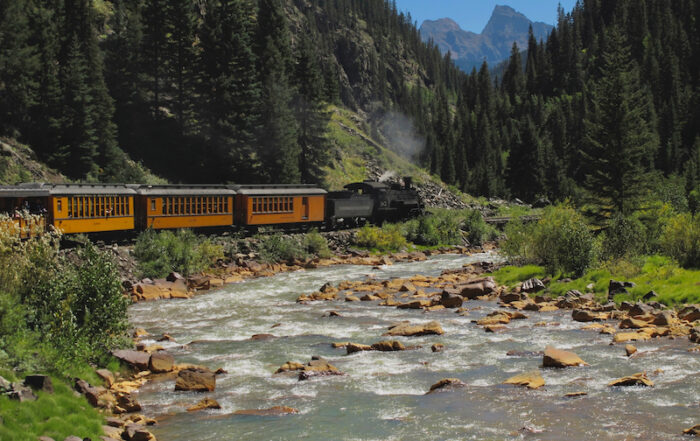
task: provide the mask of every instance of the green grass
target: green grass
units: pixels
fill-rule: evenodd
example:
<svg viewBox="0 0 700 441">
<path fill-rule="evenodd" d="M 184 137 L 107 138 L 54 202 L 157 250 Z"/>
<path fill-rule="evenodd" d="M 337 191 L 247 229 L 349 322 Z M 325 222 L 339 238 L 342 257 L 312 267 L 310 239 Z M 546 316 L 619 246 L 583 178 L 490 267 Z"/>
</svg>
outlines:
<svg viewBox="0 0 700 441">
<path fill-rule="evenodd" d="M 54 394 L 38 392 L 38 401 L 21 403 L 5 397 L 0 397 L 0 416 L 4 422 L 0 425 L 0 438 L 4 441 L 34 441 L 40 436 L 48 436 L 57 440 L 62 440 L 71 435 L 98 440 L 102 433 L 103 417 L 96 409 L 92 408 L 83 396 L 76 396 L 70 387 L 64 382 L 53 377 Z"/>
<path fill-rule="evenodd" d="M 549 285 L 547 291 L 555 296 L 562 295 L 569 290 L 578 290 L 582 292 L 594 292 L 598 301 L 604 301 L 607 297 L 607 289 L 610 279 L 635 282 L 636 287 L 628 289 L 629 294 L 616 295 L 614 299 L 617 303 L 624 301 L 637 301 L 650 291 L 654 291 L 659 295 L 655 300 L 670 306 L 688 303 L 700 303 L 700 270 L 683 269 L 667 257 L 661 256 L 646 256 L 638 263 L 625 261 L 612 263 L 588 271 L 580 278 L 567 283 L 556 282 L 561 277 L 554 275 L 553 280 Z M 508 266 L 500 269 L 493 274 L 498 283 L 510 286 L 533 277 L 544 277 L 546 273 L 543 267 L 531 265 L 522 267 Z M 591 284 L 595 285 L 592 290 L 585 288 Z"/>
</svg>

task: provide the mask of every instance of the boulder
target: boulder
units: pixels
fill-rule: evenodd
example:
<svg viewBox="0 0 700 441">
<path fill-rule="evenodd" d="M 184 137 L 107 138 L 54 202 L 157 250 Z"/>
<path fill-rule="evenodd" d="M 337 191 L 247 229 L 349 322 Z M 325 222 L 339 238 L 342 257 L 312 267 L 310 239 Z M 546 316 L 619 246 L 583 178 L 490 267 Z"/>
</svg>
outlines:
<svg viewBox="0 0 700 441">
<path fill-rule="evenodd" d="M 648 327 L 650 325 L 646 322 L 638 319 L 632 318 L 625 318 L 620 322 L 619 327 L 621 329 L 640 329 Z"/>
<path fill-rule="evenodd" d="M 38 439 L 38 441 L 56 441 L 52 438 L 47 436 L 40 436 Z"/>
<path fill-rule="evenodd" d="M 631 288 L 637 286 L 632 282 L 626 282 L 613 280 L 609 280 L 608 297 L 610 300 L 616 294 L 626 294 L 627 292 L 626 288 Z"/>
<path fill-rule="evenodd" d="M 345 297 L 345 301 L 348 302 L 359 302 L 360 300 L 361 299 L 353 295 L 346 295 Z"/>
<path fill-rule="evenodd" d="M 12 383 L 10 390 L 7 394 L 8 398 L 21 402 L 36 401 L 38 397 L 34 393 L 31 388 L 23 386 L 18 383 Z"/>
<path fill-rule="evenodd" d="M 613 338 L 613 343 L 621 343 L 631 341 L 639 341 L 648 340 L 651 338 L 648 334 L 637 332 L 625 332 L 623 333 L 616 333 Z"/>
<path fill-rule="evenodd" d="M 346 350 L 348 355 L 353 353 L 365 351 L 371 351 L 372 347 L 368 345 L 362 344 L 352 343 L 348 343 L 346 346 Z"/>
<path fill-rule="evenodd" d="M 700 328 L 697 327 L 693 328 L 689 331 L 689 340 L 694 343 L 700 343 Z"/>
<path fill-rule="evenodd" d="M 97 368 L 96 373 L 104 382 L 104 383 L 108 388 L 112 386 L 115 382 L 115 380 L 114 376 L 111 371 L 110 371 L 106 369 L 98 369 Z"/>
<path fill-rule="evenodd" d="M 288 361 L 275 371 L 275 374 L 292 371 L 302 370 L 304 369 L 304 365 L 300 363 Z M 346 343 L 342 346 L 337 346 L 339 347 L 343 347 L 347 345 L 347 343 Z"/>
<path fill-rule="evenodd" d="M 561 350 L 548 346 L 545 350 L 543 357 L 543 367 L 547 367 L 562 368 L 574 366 L 587 366 L 589 365 L 573 352 Z"/>
<path fill-rule="evenodd" d="M 410 282 L 406 282 L 402 284 L 398 291 L 401 292 L 408 292 L 415 291 L 418 289 Z"/>
<path fill-rule="evenodd" d="M 216 382 L 214 372 L 196 369 L 179 370 L 175 386 L 175 391 L 185 391 L 208 392 L 214 391 Z"/>
<path fill-rule="evenodd" d="M 149 370 L 154 373 L 160 373 L 169 372 L 173 370 L 174 364 L 174 359 L 172 355 L 165 353 L 161 352 L 157 352 L 152 354 L 149 361 Z"/>
<path fill-rule="evenodd" d="M 603 313 L 598 313 L 587 310 L 581 309 L 574 309 L 572 312 L 572 320 L 580 322 L 585 322 L 600 321 L 606 319 L 608 316 Z"/>
<path fill-rule="evenodd" d="M 609 387 L 620 386 L 638 386 L 653 387 L 654 383 L 648 378 L 645 372 L 643 372 L 611 381 L 608 385 Z"/>
<path fill-rule="evenodd" d="M 625 350 L 628 357 L 632 355 L 637 352 L 637 348 L 634 346 L 629 344 L 625 346 Z"/>
<path fill-rule="evenodd" d="M 536 278 L 532 278 L 527 280 L 523 283 L 521 287 L 521 291 L 527 293 L 533 293 L 541 291 L 546 288 L 543 282 Z"/>
<path fill-rule="evenodd" d="M 220 404 L 216 400 L 209 398 L 204 398 L 196 404 L 186 409 L 188 412 L 197 411 L 207 409 L 221 409 Z"/>
<path fill-rule="evenodd" d="M 399 309 L 420 309 L 429 307 L 433 304 L 431 300 L 415 300 L 413 301 L 399 304 L 397 307 Z"/>
<path fill-rule="evenodd" d="M 133 338 L 139 338 L 146 337 L 150 335 L 145 329 L 141 328 L 136 328 L 133 332 L 132 334 Z"/>
<path fill-rule="evenodd" d="M 148 368 L 149 362 L 151 355 L 143 352 L 131 350 L 116 350 L 112 352 L 113 356 L 121 361 L 126 363 L 130 365 L 138 370 L 147 370 Z"/>
<path fill-rule="evenodd" d="M 103 427 L 102 425 L 102 430 L 106 437 L 113 439 L 122 439 L 123 428 L 115 427 L 108 425 L 104 425 Z"/>
<path fill-rule="evenodd" d="M 452 378 L 445 378 L 432 385 L 426 395 L 436 392 L 440 392 L 448 390 L 452 390 L 458 388 L 466 387 L 465 383 L 458 379 Z"/>
<path fill-rule="evenodd" d="M 130 393 L 118 393 L 116 396 L 116 401 L 118 406 L 126 412 L 130 413 L 133 412 L 137 412 L 142 410 L 142 407 Z"/>
<path fill-rule="evenodd" d="M 633 305 L 629 308 L 628 313 L 631 316 L 641 316 L 646 314 L 650 314 L 654 312 L 654 308 L 648 304 L 638 302 Z"/>
<path fill-rule="evenodd" d="M 63 439 L 65 440 L 62 441 L 84 441 L 83 438 L 75 436 L 69 436 Z"/>
<path fill-rule="evenodd" d="M 489 315 L 477 321 L 476 324 L 480 326 L 496 325 L 501 324 L 509 324 L 511 319 L 509 315 L 503 312 L 497 312 Z"/>
<path fill-rule="evenodd" d="M 33 390 L 38 391 L 40 390 L 50 394 L 54 394 L 54 390 L 50 376 L 42 375 L 27 375 L 24 380 L 24 385 L 31 388 Z"/>
<path fill-rule="evenodd" d="M 390 327 L 389 330 L 382 336 L 407 336 L 440 335 L 445 334 L 439 323 L 435 321 L 432 321 L 424 324 L 413 325 L 409 323 L 403 322 L 395 326 Z"/>
<path fill-rule="evenodd" d="M 444 345 L 440 343 L 436 343 L 431 346 L 431 351 L 434 352 L 441 352 L 443 351 L 445 347 Z"/>
<path fill-rule="evenodd" d="M 155 441 L 156 437 L 152 434 L 141 425 L 139 424 L 128 424 L 124 432 L 125 438 L 129 441 Z"/>
<path fill-rule="evenodd" d="M 166 277 L 166 281 L 171 282 L 175 282 L 179 280 L 183 280 L 184 282 L 185 278 L 182 275 L 177 272 L 170 272 Z"/>
<path fill-rule="evenodd" d="M 300 382 L 301 381 L 306 380 L 312 377 L 319 376 L 340 375 L 344 375 L 337 368 L 329 363 L 325 360 L 317 357 L 316 359 L 312 359 L 303 369 L 300 373 L 298 378 Z"/>
<path fill-rule="evenodd" d="M 472 282 L 472 283 L 460 286 L 460 295 L 465 298 L 470 299 L 474 299 L 481 296 L 488 295 L 495 291 L 496 285 L 492 278 L 488 278 L 478 282 Z"/>
<path fill-rule="evenodd" d="M 683 433 L 685 435 L 689 435 L 697 437 L 700 437 L 700 424 L 699 424 L 684 430 Z"/>
<path fill-rule="evenodd" d="M 463 296 L 459 295 L 459 291 L 453 290 L 447 290 L 447 289 L 442 292 L 440 299 L 440 304 L 447 308 L 458 308 L 462 306 L 463 302 Z"/>
<path fill-rule="evenodd" d="M 693 305 L 687 306 L 680 310 L 678 314 L 678 318 L 685 321 L 692 322 L 700 320 L 700 305 L 695 304 Z"/>
<path fill-rule="evenodd" d="M 239 415 L 262 416 L 279 416 L 283 415 L 296 414 L 300 411 L 292 407 L 282 406 L 275 406 L 267 409 L 254 409 L 238 410 L 232 413 L 235 415 Z"/>
<path fill-rule="evenodd" d="M 510 378 L 506 380 L 503 384 L 508 384 L 520 386 L 525 386 L 531 389 L 536 389 L 545 385 L 545 382 L 541 375 L 539 370 L 532 371 L 517 375 Z"/>
<path fill-rule="evenodd" d="M 387 352 L 398 351 L 402 351 L 406 349 L 406 348 L 400 341 L 393 340 L 389 341 L 382 341 L 375 343 L 371 345 L 371 349 L 377 351 Z"/>
<path fill-rule="evenodd" d="M 500 300 L 504 303 L 510 304 L 511 303 L 524 300 L 528 297 L 527 296 L 520 293 L 510 292 L 505 292 L 500 294 L 499 299 Z"/>
</svg>

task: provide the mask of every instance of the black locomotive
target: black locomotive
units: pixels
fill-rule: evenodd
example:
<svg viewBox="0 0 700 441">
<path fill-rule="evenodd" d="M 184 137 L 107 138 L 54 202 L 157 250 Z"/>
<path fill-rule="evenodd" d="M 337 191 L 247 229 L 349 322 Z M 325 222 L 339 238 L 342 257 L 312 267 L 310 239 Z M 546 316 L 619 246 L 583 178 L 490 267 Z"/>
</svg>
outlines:
<svg viewBox="0 0 700 441">
<path fill-rule="evenodd" d="M 396 221 L 421 215 L 425 210 L 418 192 L 412 186 L 412 179 L 405 176 L 403 185 L 393 183 L 389 184 L 381 182 L 369 181 L 349 184 L 345 186 L 346 191 L 329 192 L 326 199 L 326 223 L 331 228 L 339 225 L 350 226 L 356 226 L 368 222 L 380 224 L 386 221 Z"/>
</svg>

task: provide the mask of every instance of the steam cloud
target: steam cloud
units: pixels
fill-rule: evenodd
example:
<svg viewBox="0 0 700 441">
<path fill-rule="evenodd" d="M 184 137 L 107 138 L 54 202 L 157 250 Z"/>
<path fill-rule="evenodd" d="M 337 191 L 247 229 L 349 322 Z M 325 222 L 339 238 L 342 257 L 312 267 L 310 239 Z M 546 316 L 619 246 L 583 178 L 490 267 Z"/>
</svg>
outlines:
<svg viewBox="0 0 700 441">
<path fill-rule="evenodd" d="M 385 114 L 382 120 L 381 127 L 381 131 L 392 150 L 407 159 L 415 163 L 418 163 L 418 155 L 425 149 L 425 139 L 417 133 L 412 120 L 404 115 L 391 111 Z"/>
</svg>

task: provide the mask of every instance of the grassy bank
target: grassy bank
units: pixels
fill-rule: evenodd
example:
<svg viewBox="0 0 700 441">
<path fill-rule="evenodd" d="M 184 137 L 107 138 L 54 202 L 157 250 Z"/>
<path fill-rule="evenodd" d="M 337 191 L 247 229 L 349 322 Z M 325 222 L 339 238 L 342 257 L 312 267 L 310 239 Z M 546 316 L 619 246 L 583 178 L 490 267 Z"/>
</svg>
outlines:
<svg viewBox="0 0 700 441">
<path fill-rule="evenodd" d="M 499 283 L 513 285 L 532 277 L 552 277 L 547 292 L 558 296 L 569 290 L 595 293 L 599 300 L 606 300 L 610 279 L 633 282 L 636 286 L 628 289 L 629 294 L 615 295 L 615 301 L 637 301 L 654 290 L 654 300 L 670 305 L 689 303 L 700 303 L 700 216 L 686 213 L 676 214 L 666 206 L 659 206 L 654 210 L 635 217 L 612 217 L 604 228 L 595 228 L 578 212 L 569 206 L 559 206 L 546 209 L 539 222 L 527 225 L 514 220 L 505 228 L 505 238 L 501 243 L 503 252 L 516 266 L 505 267 L 494 274 Z M 562 282 L 565 278 L 573 281 Z"/>
<path fill-rule="evenodd" d="M 8 381 L 21 383 L 25 376 L 31 374 L 50 375 L 53 379 L 55 394 L 39 392 L 37 401 L 25 402 L 12 401 L 5 395 L 0 396 L 0 440 L 36 440 L 38 436 L 47 435 L 59 440 L 71 435 L 99 439 L 103 417 L 89 406 L 85 398 L 74 393 L 71 388 L 74 378 L 81 378 L 96 386 L 102 384 L 94 371 L 95 367 L 118 368 L 108 351 L 127 344 L 127 299 L 123 296 L 119 275 L 112 257 L 88 242 L 67 256 L 59 252 L 59 235 L 49 234 L 26 241 L 18 241 L 13 234 L 0 228 L 0 375 Z"/>
<path fill-rule="evenodd" d="M 657 255 L 644 257 L 635 263 L 626 262 L 621 264 L 597 268 L 586 271 L 583 276 L 570 282 L 562 282 L 563 277 L 556 275 L 548 287 L 547 292 L 555 296 L 562 295 L 571 290 L 577 290 L 581 292 L 594 292 L 598 301 L 606 302 L 609 280 L 621 280 L 635 283 L 635 288 L 628 288 L 629 294 L 619 294 L 614 297 L 615 302 L 630 301 L 638 301 L 652 290 L 659 295 L 653 299 L 670 306 L 678 304 L 691 303 L 700 303 L 700 270 L 685 269 L 680 267 L 667 257 Z M 549 275 L 544 267 L 533 265 L 519 266 L 509 266 L 502 268 L 493 274 L 499 284 L 513 286 L 532 277 L 543 278 Z M 592 285 L 592 289 L 586 288 Z"/>
</svg>

